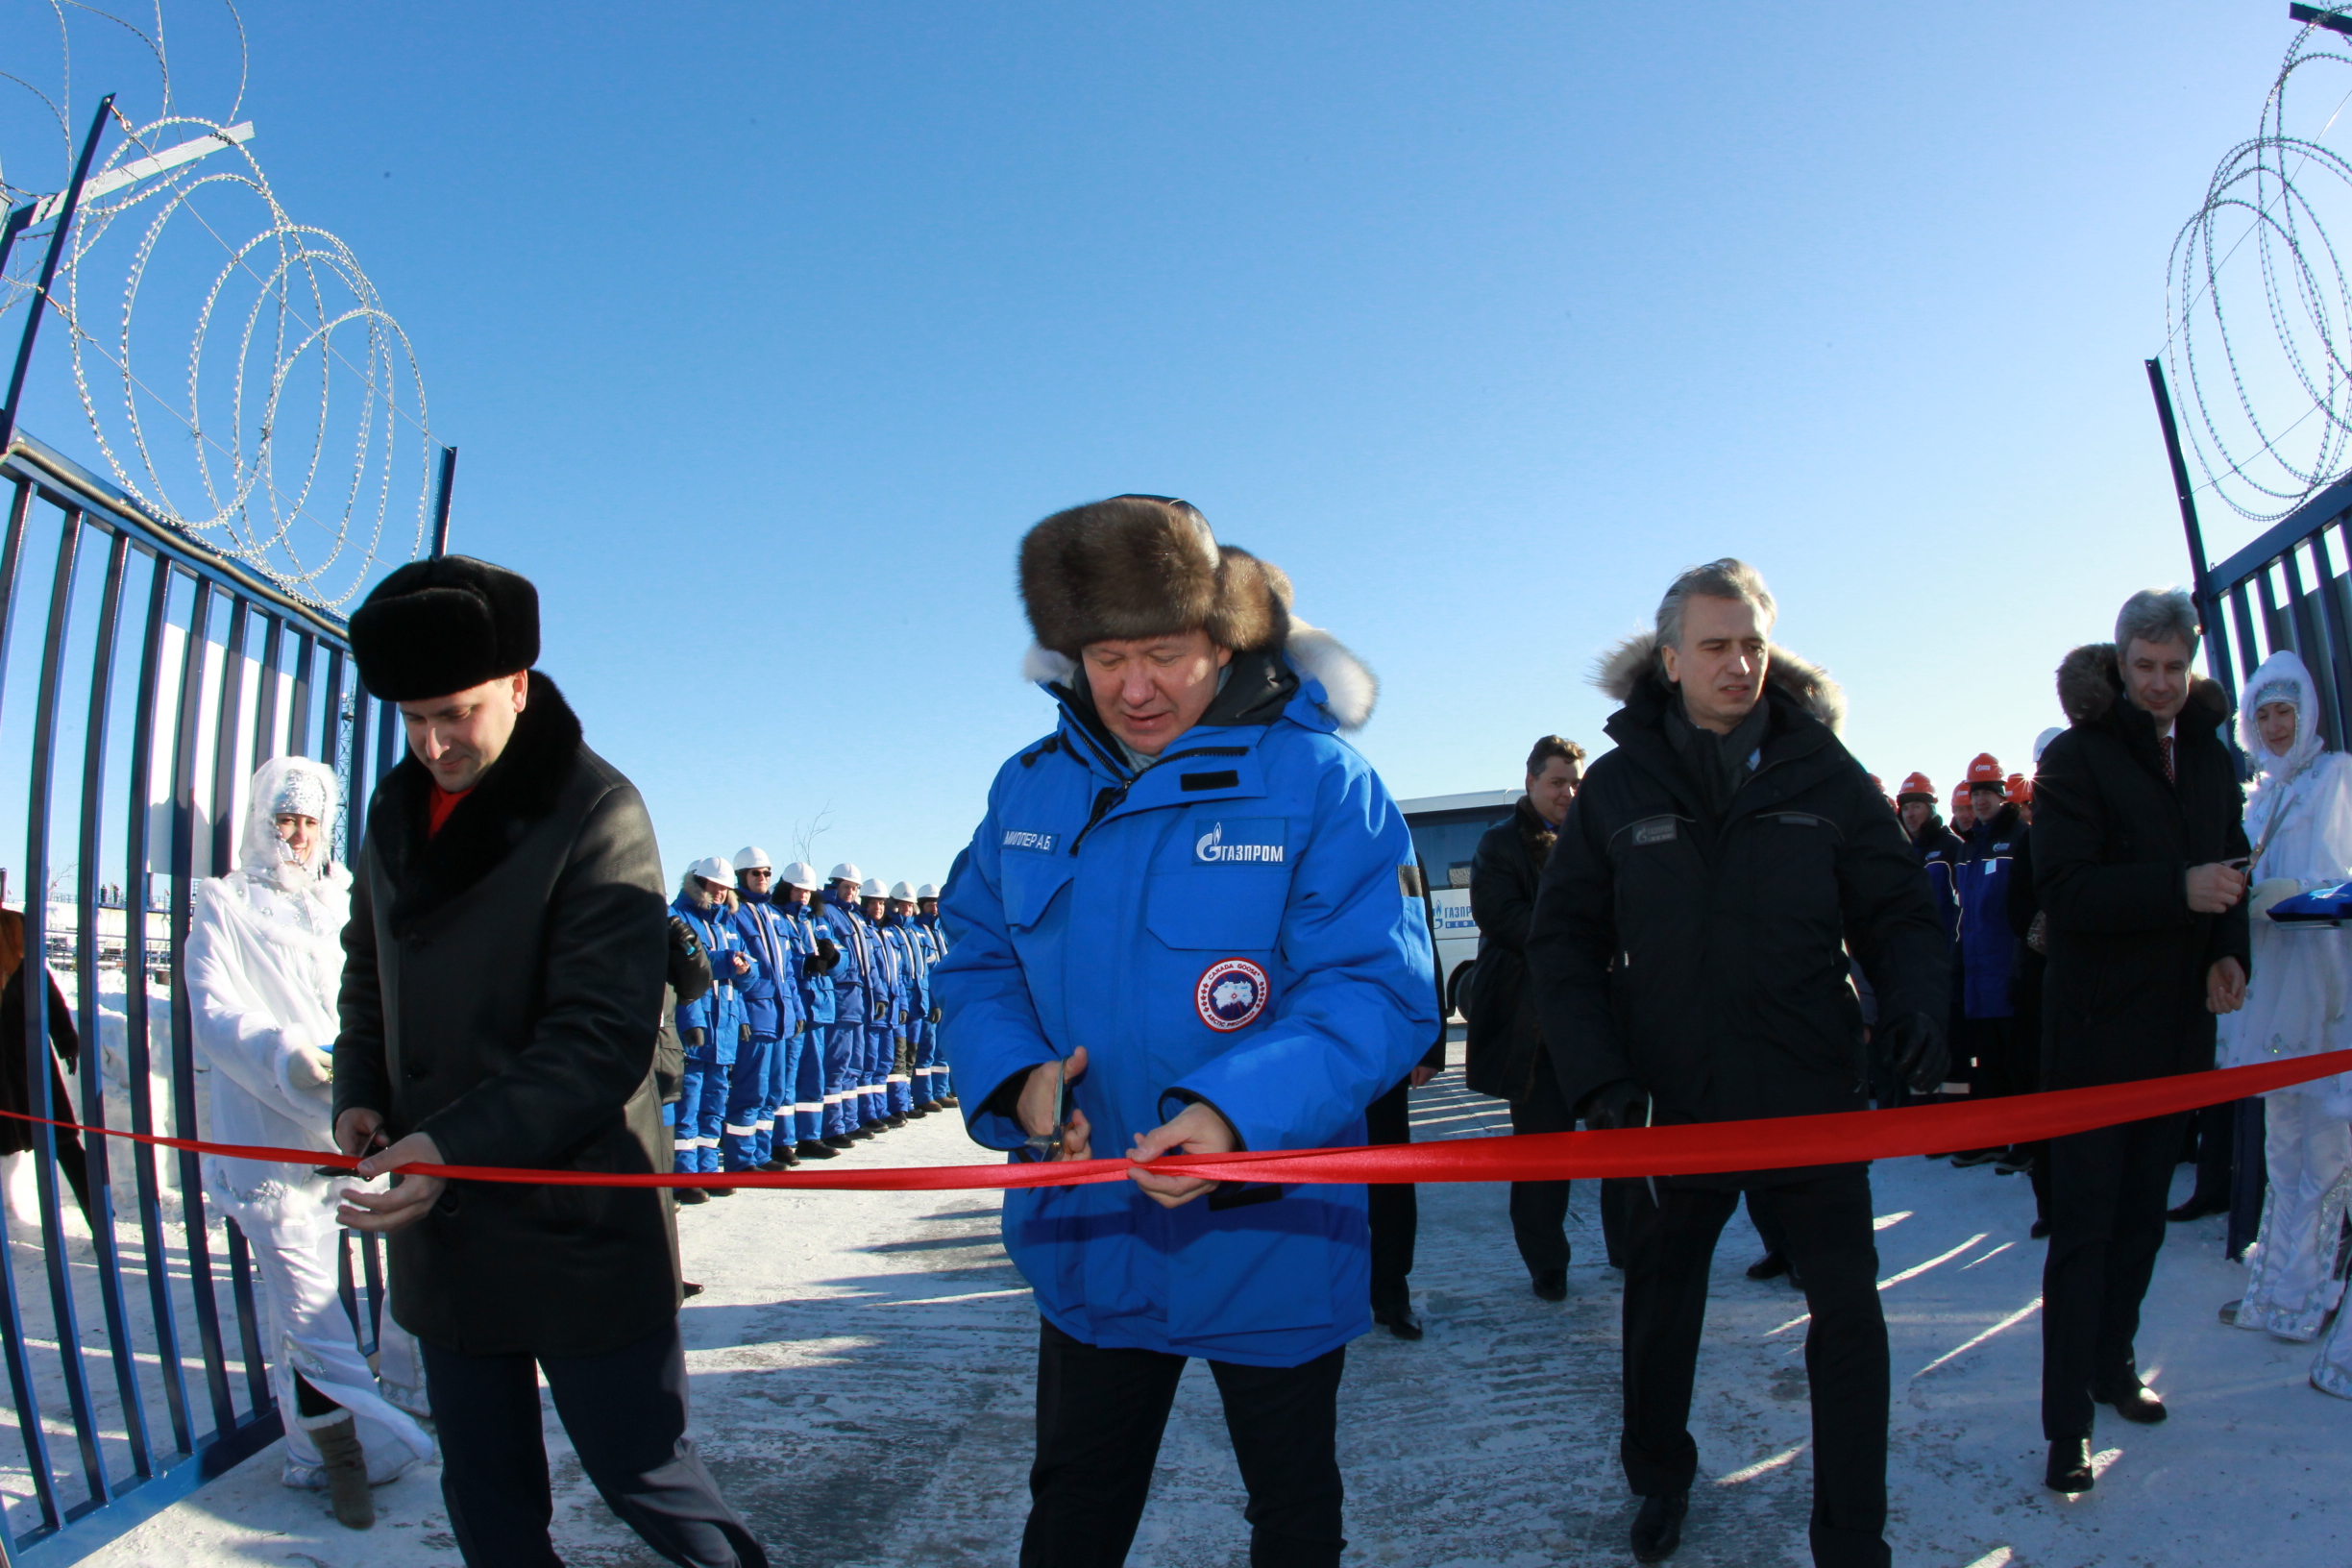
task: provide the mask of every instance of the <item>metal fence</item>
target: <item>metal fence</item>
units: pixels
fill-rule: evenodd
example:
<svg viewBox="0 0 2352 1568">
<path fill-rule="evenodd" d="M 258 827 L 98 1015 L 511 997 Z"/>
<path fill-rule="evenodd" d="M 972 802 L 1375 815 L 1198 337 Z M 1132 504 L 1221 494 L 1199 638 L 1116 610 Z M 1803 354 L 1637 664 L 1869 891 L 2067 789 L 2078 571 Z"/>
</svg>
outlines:
<svg viewBox="0 0 2352 1568">
<path fill-rule="evenodd" d="M 2270 651 L 2292 649 L 2310 669 L 2319 688 L 2312 722 L 2331 745 L 2342 750 L 2352 733 L 2352 477 L 2327 486 L 2232 555 L 2215 564 L 2206 555 L 2192 484 L 2168 390 L 2158 360 L 2145 362 L 2168 451 L 2193 566 L 2209 670 L 2236 704 L 2242 684 Z"/>
<path fill-rule="evenodd" d="M 181 957 L 199 879 L 233 867 L 249 776 L 268 757 L 300 753 L 329 762 L 347 782 L 335 853 L 355 844 L 368 788 L 394 754 L 396 713 L 358 691 L 343 625 L 149 518 L 118 491 L 18 431 L 0 465 L 8 523 L 0 550 L 0 769 L 26 768 L 21 803 L 0 788 L 0 832 L 20 804 L 25 968 L 25 1055 L 34 1114 L 138 1131 L 201 1138 L 206 1124 L 205 1070 L 194 1054 Z M 61 1139 L 43 1126 L 28 1158 L 36 1191 L 0 1204 L 0 1349 L 22 1466 L 0 1430 L 0 1563 L 68 1563 L 278 1437 L 251 1255 L 233 1224 L 207 1213 L 198 1156 L 92 1136 L 83 1149 L 91 1213 L 61 1201 Z M 344 1297 L 372 1354 L 380 1309 L 380 1266 L 372 1241 L 345 1249 Z M 65 1106 L 52 1102 L 44 956 L 82 1045 Z"/>
</svg>

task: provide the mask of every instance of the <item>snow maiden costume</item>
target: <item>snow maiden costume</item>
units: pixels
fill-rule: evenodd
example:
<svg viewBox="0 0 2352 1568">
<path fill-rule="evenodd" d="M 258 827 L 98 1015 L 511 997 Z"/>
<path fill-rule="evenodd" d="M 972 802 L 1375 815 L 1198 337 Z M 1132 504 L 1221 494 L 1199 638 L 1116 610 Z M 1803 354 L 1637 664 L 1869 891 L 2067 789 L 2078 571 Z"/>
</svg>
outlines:
<svg viewBox="0 0 2352 1568">
<path fill-rule="evenodd" d="M 220 1141 L 332 1152 L 330 1085 L 352 876 L 328 857 L 325 836 L 335 816 L 339 786 L 331 770 L 310 759 L 286 757 L 265 763 L 252 780 L 235 870 L 199 885 L 185 957 L 195 1045 L 210 1078 L 209 1137 Z M 367 1494 L 354 1485 L 363 1456 L 366 1480 L 380 1484 L 434 1452 L 431 1437 L 380 1392 L 338 1294 L 339 1193 L 357 1179 L 321 1176 L 308 1164 L 205 1157 L 203 1167 L 207 1198 L 246 1234 L 263 1284 L 271 1378 L 285 1425 L 287 1485 L 333 1489 L 339 1517 Z M 280 836 L 279 817 L 306 816 L 320 824 L 318 842 L 305 860 Z"/>
<path fill-rule="evenodd" d="M 2322 925 L 2284 925 L 2262 917 L 2279 899 L 2341 882 L 2352 860 L 2352 757 L 2324 748 L 2316 724 L 2315 685 L 2294 651 L 2272 653 L 2247 682 L 2239 719 L 2242 746 L 2260 768 L 2244 805 L 2244 827 L 2256 858 L 2249 866 L 2252 962 L 2245 1006 L 2220 1021 L 2220 1065 L 2241 1066 L 2352 1046 L 2345 997 L 2352 975 L 2352 933 Z M 2233 1318 L 2237 1326 L 2305 1343 L 2317 1338 L 2342 1295 L 2338 1240 L 2352 1186 L 2352 1086 L 2340 1075 L 2278 1090 L 2266 1097 L 2266 1153 L 2269 1185 L 2245 1294 Z M 2262 739 L 2256 714 L 2272 702 L 2291 705 L 2296 715 L 2295 734 L 2284 754 L 2270 750 Z M 2325 1382 L 2327 1357 L 2313 1373 L 2315 1384 L 2352 1398 L 2352 1340 L 2347 1340 L 2332 1385 Z"/>
</svg>

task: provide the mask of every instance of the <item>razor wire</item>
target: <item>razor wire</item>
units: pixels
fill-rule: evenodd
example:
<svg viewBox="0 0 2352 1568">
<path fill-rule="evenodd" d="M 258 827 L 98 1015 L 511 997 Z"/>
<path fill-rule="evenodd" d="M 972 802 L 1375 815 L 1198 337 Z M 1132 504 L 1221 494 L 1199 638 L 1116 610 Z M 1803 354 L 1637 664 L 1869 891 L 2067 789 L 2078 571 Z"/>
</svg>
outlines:
<svg viewBox="0 0 2352 1568">
<path fill-rule="evenodd" d="M 2168 368 L 2189 409 L 2181 428 L 2211 490 L 2240 515 L 2258 524 L 2277 521 L 2343 473 L 2352 445 L 2352 267 L 2328 233 L 2328 219 L 2352 213 L 2352 161 L 2326 140 L 2352 101 L 2352 82 L 2333 76 L 2334 67 L 2352 66 L 2345 37 L 2314 22 L 2299 32 L 2272 84 L 2255 135 L 2232 149 L 2217 166 L 2200 208 L 2176 235 L 2168 265 Z M 2318 88 L 2333 108 L 2308 132 L 2291 117 L 2291 89 Z"/>
<path fill-rule="evenodd" d="M 131 500 L 161 521 L 253 567 L 292 596 L 329 609 L 349 601 L 380 561 L 421 554 L 430 527 L 434 457 L 423 383 L 413 347 L 349 245 L 323 228 L 297 222 L 283 208 L 233 116 L 245 92 L 244 34 L 237 20 L 235 102 L 222 120 L 175 111 L 159 0 L 152 35 L 95 8 L 50 0 L 63 34 L 66 10 L 89 12 L 135 34 L 155 57 L 161 112 L 142 123 L 117 105 L 115 144 L 92 171 L 49 303 L 69 336 L 73 387 L 106 469 Z M 73 144 L 70 90 L 53 99 L 39 95 Z M 209 140 L 203 159 L 153 168 L 159 157 Z M 70 88 L 71 53 L 61 56 L 61 76 Z"/>
</svg>

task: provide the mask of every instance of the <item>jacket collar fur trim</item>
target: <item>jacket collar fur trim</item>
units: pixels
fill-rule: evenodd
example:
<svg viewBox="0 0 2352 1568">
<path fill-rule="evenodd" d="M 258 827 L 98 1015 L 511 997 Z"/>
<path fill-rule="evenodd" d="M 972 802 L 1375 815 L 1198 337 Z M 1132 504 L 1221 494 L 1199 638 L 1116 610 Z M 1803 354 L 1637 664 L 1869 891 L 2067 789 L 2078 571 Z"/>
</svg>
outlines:
<svg viewBox="0 0 2352 1568">
<path fill-rule="evenodd" d="M 2120 725 L 2132 719 L 2140 719 L 2152 734 L 2152 721 L 2123 701 L 2124 689 L 2116 647 L 2111 643 L 2080 646 L 2068 653 L 2056 672 L 2056 689 L 2062 708 L 2072 726 Z M 2220 684 L 2206 676 L 2193 674 L 2189 698 L 2175 724 L 2184 737 L 2212 732 L 2228 720 L 2231 706 Z"/>
<path fill-rule="evenodd" d="M 529 674 L 527 703 L 505 751 L 452 812 L 438 834 L 427 833 L 431 777 L 410 752 L 386 776 L 369 812 L 368 831 L 395 886 L 388 920 L 395 932 L 404 932 L 483 879 L 506 857 L 535 822 L 553 813 L 582 747 L 581 724 L 552 681 L 535 670 Z"/>
<path fill-rule="evenodd" d="M 1645 695 L 1660 705 L 1675 695 L 1660 670 L 1654 633 L 1645 632 L 1629 636 L 1597 659 L 1591 683 L 1605 694 L 1630 708 L 1641 706 L 1635 698 Z M 1842 689 L 1824 669 L 1776 644 L 1771 646 L 1766 677 L 1767 691 L 1776 692 L 1835 733 L 1841 730 L 1848 705 Z"/>
</svg>

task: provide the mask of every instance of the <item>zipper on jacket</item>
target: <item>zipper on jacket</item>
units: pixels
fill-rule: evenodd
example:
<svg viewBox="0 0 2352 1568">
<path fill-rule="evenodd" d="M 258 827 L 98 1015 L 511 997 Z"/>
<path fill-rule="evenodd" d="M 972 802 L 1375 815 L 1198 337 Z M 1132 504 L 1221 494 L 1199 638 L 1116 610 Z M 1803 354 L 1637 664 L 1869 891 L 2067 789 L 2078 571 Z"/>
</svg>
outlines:
<svg viewBox="0 0 2352 1568">
<path fill-rule="evenodd" d="M 1144 775 L 1139 774 L 1115 788 L 1107 787 L 1097 792 L 1089 820 L 1072 841 L 1069 852 L 1074 857 L 1089 833 L 1124 800 L 1130 790 Z M 1164 755 L 1153 763 L 1155 768 L 1173 762 L 1193 758 L 1214 756 L 1245 756 L 1250 748 L 1242 747 L 1207 747 Z"/>
</svg>

